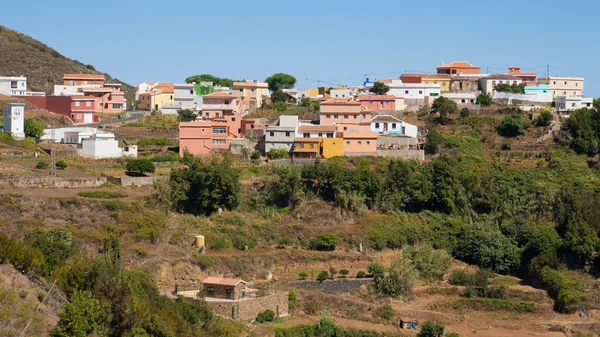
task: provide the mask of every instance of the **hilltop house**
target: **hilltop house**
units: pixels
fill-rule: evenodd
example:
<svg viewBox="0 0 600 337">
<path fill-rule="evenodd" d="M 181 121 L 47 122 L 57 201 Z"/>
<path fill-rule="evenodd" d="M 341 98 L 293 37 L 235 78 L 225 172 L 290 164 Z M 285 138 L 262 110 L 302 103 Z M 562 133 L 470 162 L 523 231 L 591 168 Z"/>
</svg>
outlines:
<svg viewBox="0 0 600 337">
<path fill-rule="evenodd" d="M 442 63 L 442 65 L 437 67 L 437 74 L 460 75 L 476 74 L 480 74 L 480 67 L 470 64 L 466 61 L 456 61 L 446 64 Z"/>
<path fill-rule="evenodd" d="M 371 120 L 371 132 L 373 132 L 382 135 L 402 135 L 414 138 L 418 137 L 417 127 L 414 125 L 405 122 L 393 116 L 389 115 L 378 115 Z"/>
<path fill-rule="evenodd" d="M 337 131 L 351 131 L 355 132 L 362 131 L 367 131 L 369 128 L 369 121 L 371 117 L 370 111 L 362 110 L 360 101 L 353 100 L 352 98 L 331 98 L 321 103 L 320 108 L 320 125 L 329 126 L 335 126 Z"/>
<path fill-rule="evenodd" d="M 195 155 L 202 155 L 207 154 L 214 150 L 226 150 L 230 148 L 231 141 L 228 136 L 230 127 L 226 119 L 219 118 L 215 118 L 210 120 L 206 120 L 198 119 L 192 122 L 179 122 L 179 148 L 180 154 L 182 157 L 185 151 Z"/>
</svg>

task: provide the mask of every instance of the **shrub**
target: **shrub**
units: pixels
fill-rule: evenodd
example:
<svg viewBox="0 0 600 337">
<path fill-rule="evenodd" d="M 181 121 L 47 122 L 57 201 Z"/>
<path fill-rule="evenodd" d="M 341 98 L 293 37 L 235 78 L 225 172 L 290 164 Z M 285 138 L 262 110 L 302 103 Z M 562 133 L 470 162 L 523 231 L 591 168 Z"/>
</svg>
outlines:
<svg viewBox="0 0 600 337">
<path fill-rule="evenodd" d="M 403 257 L 409 259 L 419 273 L 422 278 L 432 280 L 442 280 L 451 263 L 452 259 L 446 251 L 433 249 L 430 245 L 420 245 L 415 247 L 407 246 L 403 247 Z"/>
<path fill-rule="evenodd" d="M 309 275 L 305 272 L 301 272 L 297 275 L 299 276 L 301 280 L 305 280 L 308 276 Z"/>
<path fill-rule="evenodd" d="M 261 155 L 261 152 L 259 151 L 255 151 L 251 154 L 251 158 L 252 160 L 256 160 L 260 159 Z"/>
<path fill-rule="evenodd" d="M 463 118 L 468 118 L 470 115 L 470 110 L 467 108 L 465 107 L 460 110 L 460 117 Z"/>
<path fill-rule="evenodd" d="M 511 144 L 509 143 L 504 143 L 503 145 L 502 143 L 501 149 L 504 150 L 511 150 Z"/>
<path fill-rule="evenodd" d="M 322 282 L 327 279 L 329 278 L 329 273 L 326 271 L 322 271 L 318 274 L 317 279 L 318 281 Z"/>
<path fill-rule="evenodd" d="M 284 248 L 286 246 L 291 244 L 291 240 L 289 238 L 285 237 L 281 237 L 278 241 L 278 244 L 279 248 Z"/>
<path fill-rule="evenodd" d="M 521 119 L 520 115 L 514 115 L 512 116 L 506 116 L 500 124 L 497 129 L 499 134 L 505 137 L 515 137 L 524 134 L 524 126 Z"/>
<path fill-rule="evenodd" d="M 483 94 L 479 94 L 476 99 L 477 99 L 477 103 L 481 105 L 482 106 L 489 106 L 492 104 L 493 100 L 491 96 L 485 93 L 481 93 Z"/>
<path fill-rule="evenodd" d="M 444 326 L 438 323 L 430 321 L 428 321 L 423 324 L 422 329 L 417 335 L 417 337 L 440 337 L 443 335 L 444 331 Z"/>
<path fill-rule="evenodd" d="M 45 124 L 41 121 L 37 119 L 25 119 L 24 124 L 24 132 L 27 137 L 39 138 L 43 135 L 44 131 Z"/>
<path fill-rule="evenodd" d="M 471 286 L 475 285 L 475 275 L 465 272 L 467 271 L 461 270 L 454 270 L 450 276 L 448 282 L 452 285 L 467 286 Z"/>
<path fill-rule="evenodd" d="M 124 210 L 128 209 L 128 207 L 125 203 L 120 200 L 107 200 L 103 202 L 103 205 L 110 211 L 115 211 Z"/>
<path fill-rule="evenodd" d="M 296 307 L 297 301 L 297 296 L 295 292 L 293 291 L 289 291 L 288 296 L 288 304 L 290 309 L 294 309 Z"/>
<path fill-rule="evenodd" d="M 335 250 L 336 246 L 339 241 L 339 237 L 336 235 L 331 233 L 327 233 L 321 235 L 316 239 L 310 241 L 311 248 L 316 250 L 323 251 L 331 251 Z"/>
<path fill-rule="evenodd" d="M 271 310 L 268 309 L 263 312 L 259 313 L 256 319 L 258 322 L 262 323 L 267 322 L 271 322 L 273 321 L 275 317 L 275 313 Z"/>
<path fill-rule="evenodd" d="M 331 267 L 330 267 L 329 271 L 330 273 L 331 279 L 335 278 L 336 273 L 337 275 L 337 270 L 335 268 Z"/>
<path fill-rule="evenodd" d="M 356 278 L 366 278 L 367 275 L 366 274 L 364 271 L 359 271 L 356 276 Z"/>
<path fill-rule="evenodd" d="M 552 113 L 548 111 L 545 111 L 541 113 L 536 120 L 535 125 L 541 127 L 545 127 L 549 126 L 553 119 L 553 117 Z"/>
<path fill-rule="evenodd" d="M 289 157 L 289 153 L 288 150 L 284 149 L 272 149 L 266 154 L 269 159 L 278 159 L 287 158 Z"/>
<path fill-rule="evenodd" d="M 84 192 L 79 192 L 77 196 L 89 198 L 106 199 L 114 199 L 123 198 L 128 196 L 120 192 L 108 191 L 86 191 Z M 115 205 L 110 205 L 113 206 Z"/>
<path fill-rule="evenodd" d="M 62 160 L 59 161 L 55 163 L 57 164 L 55 164 L 58 169 L 62 170 L 66 169 L 68 165 L 67 164 L 67 163 Z"/>
<path fill-rule="evenodd" d="M 208 246 L 209 246 L 213 249 L 217 250 L 222 249 L 232 248 L 233 246 L 232 240 L 230 238 L 223 235 L 219 235 L 215 234 L 214 236 L 210 237 L 209 238 L 209 242 Z"/>
<path fill-rule="evenodd" d="M 141 176 L 147 173 L 151 173 L 155 172 L 155 166 L 152 162 L 147 159 L 134 159 L 127 161 L 126 167 L 127 173 L 132 175 Z"/>
<path fill-rule="evenodd" d="M 380 317 L 386 320 L 391 320 L 393 313 L 391 306 L 388 303 L 381 308 L 380 315 Z"/>
<path fill-rule="evenodd" d="M 349 270 L 345 269 L 343 269 L 339 271 L 339 274 L 343 276 L 341 277 L 345 277 L 349 274 Z"/>
<path fill-rule="evenodd" d="M 36 168 L 37 169 L 46 169 L 50 166 L 49 165 L 48 161 L 43 160 L 38 162 L 37 161 Z"/>
<path fill-rule="evenodd" d="M 503 299 L 507 297 L 506 286 L 504 285 L 498 285 L 500 286 L 496 286 L 490 287 L 487 291 L 486 296 L 487 298 L 498 299 Z"/>
</svg>

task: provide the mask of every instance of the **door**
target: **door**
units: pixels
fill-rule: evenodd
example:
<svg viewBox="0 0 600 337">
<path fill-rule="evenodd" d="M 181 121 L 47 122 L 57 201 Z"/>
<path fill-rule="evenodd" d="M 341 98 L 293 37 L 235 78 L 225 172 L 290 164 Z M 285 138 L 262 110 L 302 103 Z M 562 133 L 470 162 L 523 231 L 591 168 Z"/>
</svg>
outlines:
<svg viewBox="0 0 600 337">
<path fill-rule="evenodd" d="M 154 110 L 157 111 L 158 111 L 158 104 L 155 104 Z"/>
<path fill-rule="evenodd" d="M 383 125 L 383 129 L 384 131 L 388 131 L 388 123 L 384 123 Z"/>
<path fill-rule="evenodd" d="M 235 308 L 236 307 L 232 306 L 232 319 L 235 319 Z"/>
<path fill-rule="evenodd" d="M 227 288 L 226 291 L 226 299 L 231 299 L 232 292 L 231 288 Z"/>
</svg>

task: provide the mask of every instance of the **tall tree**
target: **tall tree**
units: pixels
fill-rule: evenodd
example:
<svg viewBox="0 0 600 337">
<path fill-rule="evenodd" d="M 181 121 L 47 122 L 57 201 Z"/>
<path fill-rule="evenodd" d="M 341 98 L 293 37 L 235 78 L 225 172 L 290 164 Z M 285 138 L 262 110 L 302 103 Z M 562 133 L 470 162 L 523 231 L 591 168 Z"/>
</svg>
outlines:
<svg viewBox="0 0 600 337">
<path fill-rule="evenodd" d="M 296 82 L 296 78 L 291 75 L 283 73 L 277 73 L 270 76 L 265 80 L 268 84 L 270 91 L 274 92 L 278 91 L 282 89 L 289 89 L 293 88 Z"/>
<path fill-rule="evenodd" d="M 198 75 L 191 76 L 186 79 L 186 83 L 194 83 L 207 82 L 211 82 L 216 86 L 231 87 L 234 81 L 228 78 L 222 78 L 218 77 L 208 74 L 200 74 Z"/>
<path fill-rule="evenodd" d="M 489 106 L 492 104 L 493 100 L 491 96 L 485 93 L 482 93 L 477 96 L 477 103 L 481 105 L 482 106 Z"/>
<path fill-rule="evenodd" d="M 372 88 L 369 91 L 377 95 L 385 95 L 390 90 L 389 86 L 384 83 L 385 82 L 378 81 L 374 83 Z"/>
<path fill-rule="evenodd" d="M 431 113 L 438 113 L 443 124 L 448 121 L 448 116 L 452 114 L 458 113 L 458 108 L 457 103 L 451 100 L 441 96 L 434 101 L 431 107 Z"/>
</svg>

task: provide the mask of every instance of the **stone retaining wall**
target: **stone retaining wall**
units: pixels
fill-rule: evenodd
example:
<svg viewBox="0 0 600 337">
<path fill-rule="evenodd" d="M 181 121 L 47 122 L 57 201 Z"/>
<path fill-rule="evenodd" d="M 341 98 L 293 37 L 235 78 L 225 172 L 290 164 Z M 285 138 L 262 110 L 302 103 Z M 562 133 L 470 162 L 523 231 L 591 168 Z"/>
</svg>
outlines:
<svg viewBox="0 0 600 337">
<path fill-rule="evenodd" d="M 94 188 L 103 185 L 108 180 L 104 177 L 94 178 L 66 178 L 47 176 L 22 176 L 18 177 L 0 177 L 0 188 L 6 189 L 7 188 Z"/>
<path fill-rule="evenodd" d="M 276 292 L 266 296 L 254 298 L 247 298 L 239 300 L 227 300 L 211 299 L 205 300 L 205 302 L 215 314 L 230 319 L 241 321 L 255 320 L 259 313 L 263 312 L 268 309 L 273 311 L 277 317 L 285 317 L 289 316 L 289 301 L 287 292 Z"/>
<path fill-rule="evenodd" d="M 107 177 L 110 182 L 117 185 L 122 186 L 130 186 L 134 185 L 139 187 L 142 186 L 153 186 L 155 180 L 161 177 L 160 176 L 142 177 L 133 177 L 127 176 L 119 177 L 115 177 L 109 176 L 111 177 Z"/>
</svg>

